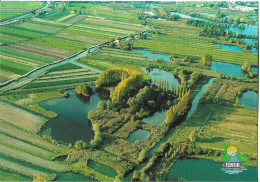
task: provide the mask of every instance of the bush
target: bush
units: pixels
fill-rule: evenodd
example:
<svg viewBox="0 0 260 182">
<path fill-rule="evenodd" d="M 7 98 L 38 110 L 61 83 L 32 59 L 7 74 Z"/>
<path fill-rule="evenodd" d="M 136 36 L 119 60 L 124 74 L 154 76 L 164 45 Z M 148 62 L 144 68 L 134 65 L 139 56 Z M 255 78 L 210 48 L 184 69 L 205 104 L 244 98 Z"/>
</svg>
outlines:
<svg viewBox="0 0 260 182">
<path fill-rule="evenodd" d="M 91 87 L 87 84 L 83 84 L 85 85 L 80 85 L 75 88 L 76 93 L 79 94 L 86 96 L 90 96 L 93 92 Z"/>
</svg>

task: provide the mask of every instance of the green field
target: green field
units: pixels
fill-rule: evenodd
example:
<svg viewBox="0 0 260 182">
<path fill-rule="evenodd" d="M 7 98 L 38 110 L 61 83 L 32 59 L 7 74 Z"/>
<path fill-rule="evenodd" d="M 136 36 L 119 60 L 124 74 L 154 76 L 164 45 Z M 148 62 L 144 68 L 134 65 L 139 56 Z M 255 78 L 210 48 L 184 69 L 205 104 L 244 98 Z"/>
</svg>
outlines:
<svg viewBox="0 0 260 182">
<path fill-rule="evenodd" d="M 12 18 L 28 12 L 29 12 L 34 9 L 39 8 L 41 7 L 42 3 L 43 2 L 31 2 L 33 1 L 27 2 L 5 2 L 1 1 L 0 4 L 0 20 L 2 20 Z"/>
<path fill-rule="evenodd" d="M 242 27 L 246 24 L 253 26 L 258 18 L 254 9 L 247 12 L 232 9 L 245 6 L 257 8 L 259 2 L 110 2 L 59 2 L 51 1 L 39 14 L 35 13 L 11 23 L 0 25 L 0 82 L 7 85 L 0 87 L 0 181 L 31 181 L 40 175 L 47 181 L 74 180 L 119 181 L 165 181 L 172 166 L 180 159 L 200 158 L 222 162 L 221 154 L 224 149 L 223 144 L 235 146 L 241 154 L 245 155 L 248 171 L 257 166 L 257 119 L 258 115 L 257 108 L 252 108 L 239 104 L 239 100 L 244 92 L 251 90 L 258 93 L 257 73 L 252 73 L 248 67 L 258 65 L 258 54 L 252 53 L 249 46 L 239 40 L 243 37 L 255 39 L 257 37 L 226 33 L 223 29 L 228 26 Z M 0 21 L 30 12 L 43 6 L 45 2 L 0 2 Z M 211 68 L 212 61 L 242 65 L 248 62 L 247 67 L 243 66 L 245 78 L 235 78 L 231 76 L 223 76 Z M 190 22 L 184 18 L 171 15 L 171 11 L 202 18 L 212 23 Z M 220 49 L 219 44 L 241 47 L 241 52 Z M 146 50 L 159 55 L 147 56 L 133 49 Z M 214 77 L 214 82 L 202 93 L 201 91 Z M 186 120 L 188 112 L 194 109 L 195 112 Z M 18 77 L 36 69 L 38 70 L 21 78 Z M 194 172 L 187 167 L 180 170 Z M 175 181 L 186 181 L 184 177 Z M 203 94 L 198 101 L 198 93 Z M 5 83 L 12 79 L 11 84 Z M 196 174 L 201 177 L 205 174 Z"/>
</svg>

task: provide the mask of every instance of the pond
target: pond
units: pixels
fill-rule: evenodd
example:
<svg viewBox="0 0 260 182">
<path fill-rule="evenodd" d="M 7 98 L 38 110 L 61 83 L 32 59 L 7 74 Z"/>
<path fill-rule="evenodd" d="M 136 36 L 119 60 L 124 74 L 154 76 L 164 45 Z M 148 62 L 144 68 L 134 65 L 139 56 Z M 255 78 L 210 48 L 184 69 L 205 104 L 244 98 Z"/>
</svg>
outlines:
<svg viewBox="0 0 260 182">
<path fill-rule="evenodd" d="M 208 22 L 212 22 L 212 21 L 202 18 L 193 17 L 191 16 L 180 13 L 175 12 L 171 12 L 170 15 L 178 15 L 182 18 L 187 19 L 191 19 L 203 21 Z"/>
<path fill-rule="evenodd" d="M 133 52 L 137 52 L 142 54 L 142 56 L 147 57 L 147 58 L 156 60 L 157 59 L 161 59 L 165 60 L 170 61 L 170 57 L 166 55 L 160 54 L 154 54 L 147 50 L 137 49 L 132 49 Z"/>
<path fill-rule="evenodd" d="M 216 17 L 216 14 L 208 13 L 201 12 L 197 12 L 197 13 L 211 17 Z"/>
<path fill-rule="evenodd" d="M 242 49 L 241 48 L 237 46 L 233 46 L 222 44 L 215 44 L 220 46 L 220 49 L 225 50 L 231 51 L 242 52 Z"/>
<path fill-rule="evenodd" d="M 87 165 L 91 168 L 107 176 L 115 178 L 117 175 L 116 169 L 115 171 L 113 168 L 112 168 L 106 165 L 93 161 L 89 161 Z M 74 179 L 73 181 L 75 181 Z"/>
<path fill-rule="evenodd" d="M 151 116 L 149 116 L 143 119 L 142 121 L 148 123 L 153 124 L 158 126 L 162 124 L 165 120 L 166 118 L 166 114 L 167 110 L 163 110 L 165 111 L 160 111 L 155 113 Z"/>
<path fill-rule="evenodd" d="M 247 45 L 251 44 L 249 45 L 255 45 L 253 44 L 258 43 L 258 40 L 245 38 L 241 38 L 240 40 L 243 40 Z M 251 50 L 252 52 L 253 53 L 258 54 L 258 49 L 257 49 L 252 46 Z"/>
<path fill-rule="evenodd" d="M 249 167 L 245 167 L 248 169 L 238 174 L 236 174 L 230 175 L 221 170 L 222 168 L 222 163 L 219 163 L 212 160 L 200 159 L 185 159 L 181 160 L 177 160 L 176 162 L 171 168 L 167 176 L 167 181 L 172 181 L 177 178 L 180 178 L 186 181 L 257 181 L 257 168 Z"/>
<path fill-rule="evenodd" d="M 196 95 L 193 101 L 192 100 L 192 104 L 191 108 L 188 113 L 186 119 L 187 120 L 191 117 L 196 110 L 198 106 L 200 100 L 204 94 L 208 87 L 210 87 L 213 83 L 215 79 L 216 78 L 211 78 L 208 82 L 207 84 L 203 85 L 201 89 Z"/>
<path fill-rule="evenodd" d="M 235 27 L 231 25 L 230 25 L 228 29 L 225 30 L 233 31 L 232 32 L 241 34 L 246 35 L 253 35 L 257 36 L 258 34 L 258 26 L 252 25 L 247 25 L 246 23 L 245 28 L 246 29 L 241 29 L 237 27 Z"/>
<path fill-rule="evenodd" d="M 249 90 L 247 92 L 243 93 L 240 99 L 239 100 L 240 104 L 243 105 L 253 108 L 258 108 L 258 95 L 255 91 Z"/>
<path fill-rule="evenodd" d="M 153 84 L 154 82 L 155 77 L 156 79 L 160 79 L 164 81 L 168 82 L 169 85 L 168 88 L 170 91 L 172 83 L 175 88 L 179 86 L 179 82 L 178 81 L 174 76 L 172 73 L 162 70 L 160 70 L 155 68 L 150 70 L 149 75 L 151 76 L 152 82 Z M 145 67 L 141 67 L 142 71 L 145 72 L 146 72 L 146 68 Z"/>
<path fill-rule="evenodd" d="M 83 140 L 89 142 L 93 138 L 94 134 L 91 123 L 87 118 L 87 115 L 90 110 L 96 110 L 97 105 L 99 101 L 105 100 L 102 94 L 96 93 L 89 97 L 85 97 L 81 95 L 77 95 L 74 89 L 67 91 L 70 95 L 70 97 L 66 99 L 65 97 L 50 99 L 45 101 L 39 102 L 39 106 L 44 108 L 44 109 L 53 111 L 57 113 L 59 117 L 50 119 L 42 128 L 41 135 L 46 134 L 50 135 L 53 139 L 59 140 L 67 144 L 71 143 L 73 144 L 79 140 Z"/>
<path fill-rule="evenodd" d="M 211 65 L 211 70 L 215 71 L 219 73 L 221 73 L 226 76 L 230 76 L 233 75 L 235 77 L 239 77 L 244 78 L 245 76 L 245 74 L 242 69 L 240 65 L 233 64 L 220 62 L 215 62 L 213 61 Z M 258 72 L 258 68 L 254 67 L 250 70 L 253 72 Z"/>
<path fill-rule="evenodd" d="M 127 137 L 127 141 L 134 143 L 136 141 L 144 141 L 147 137 L 149 135 L 150 131 L 139 129 L 130 134 L 128 138 Z"/>
</svg>

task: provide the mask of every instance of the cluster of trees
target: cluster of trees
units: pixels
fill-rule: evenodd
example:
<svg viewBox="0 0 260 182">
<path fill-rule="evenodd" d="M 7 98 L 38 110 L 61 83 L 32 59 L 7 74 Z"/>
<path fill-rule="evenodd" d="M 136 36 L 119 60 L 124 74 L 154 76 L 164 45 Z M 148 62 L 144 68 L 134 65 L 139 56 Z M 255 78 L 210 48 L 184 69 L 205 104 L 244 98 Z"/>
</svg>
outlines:
<svg viewBox="0 0 260 182">
<path fill-rule="evenodd" d="M 160 90 L 164 92 L 168 92 L 169 84 L 168 82 L 163 80 L 154 78 L 154 85 L 160 89 Z"/>
<path fill-rule="evenodd" d="M 113 68 L 115 69 L 110 69 L 103 71 L 100 75 L 99 73 L 99 77 L 96 81 L 95 84 L 97 88 L 102 88 L 104 86 L 108 86 L 116 83 L 122 80 L 122 77 L 127 77 L 127 72 L 123 73 L 123 69 L 121 68 Z"/>
<path fill-rule="evenodd" d="M 147 150 L 145 149 L 144 149 L 139 153 L 138 160 L 139 164 L 140 163 L 146 158 L 147 154 Z"/>
<path fill-rule="evenodd" d="M 94 138 L 89 142 L 91 143 L 85 142 L 82 140 L 76 141 L 74 145 L 74 147 L 76 150 L 87 149 L 98 146 L 103 140 L 103 135 L 101 131 L 100 132 L 100 127 L 99 126 L 93 127 L 93 129 L 95 133 Z M 71 144 L 70 145 L 71 147 Z"/>
<path fill-rule="evenodd" d="M 201 58 L 200 64 L 204 66 L 206 66 L 210 67 L 212 63 L 212 59 L 213 60 L 211 55 L 209 54 L 204 54 Z"/>
<path fill-rule="evenodd" d="M 116 48 L 128 51 L 132 50 L 133 46 L 133 43 L 129 41 L 123 41 L 116 43 L 114 39 L 109 43 L 108 47 L 111 48 Z"/>
<path fill-rule="evenodd" d="M 227 28 L 223 25 L 218 25 L 218 26 L 214 24 L 203 21 L 191 19 L 187 19 L 186 22 L 187 25 L 191 25 L 197 27 L 201 27 L 202 29 L 202 31 L 200 33 L 201 36 L 212 37 L 224 36 L 225 34 L 225 32 L 223 28 Z"/>
<path fill-rule="evenodd" d="M 143 87 L 145 88 L 140 89 L 138 93 L 134 96 L 128 99 L 127 103 L 130 107 L 130 109 L 132 113 L 136 113 L 138 111 L 142 108 L 146 107 L 147 105 L 150 109 L 154 109 L 155 105 L 155 101 L 152 100 L 155 94 L 153 93 L 154 91 L 153 89 L 148 87 L 148 86 Z"/>
<path fill-rule="evenodd" d="M 178 68 L 173 71 L 174 76 L 178 76 L 178 77 L 181 81 L 181 85 L 186 86 L 184 87 L 189 88 L 193 86 L 199 78 L 200 78 L 201 74 L 200 72 L 192 72 L 182 69 L 181 69 Z M 189 77 L 189 81 L 188 79 Z"/>
<path fill-rule="evenodd" d="M 209 149 L 198 147 L 193 143 L 189 145 L 188 145 L 185 150 L 184 153 L 187 155 L 205 155 L 212 156 L 212 155 L 216 157 L 220 156 L 221 155 L 221 151 L 214 151 L 211 149 Z"/>
<path fill-rule="evenodd" d="M 194 72 L 190 75 L 190 79 L 188 81 L 188 87 L 190 87 L 194 85 L 201 76 L 201 73 L 199 72 Z"/>
<path fill-rule="evenodd" d="M 167 17 L 166 15 L 166 20 L 171 21 L 177 21 L 181 18 L 180 17 L 179 15 L 168 15 Z"/>
<path fill-rule="evenodd" d="M 184 114 L 186 109 L 187 109 L 188 103 L 189 105 L 190 93 L 190 89 L 189 91 L 185 90 L 186 91 L 182 93 L 182 96 L 178 103 L 173 106 L 167 111 L 166 116 L 165 124 L 168 126 L 169 126 L 175 122 L 177 117 Z"/>
<path fill-rule="evenodd" d="M 78 140 L 80 141 L 76 141 L 74 145 L 74 148 L 77 150 L 86 149 L 90 147 L 90 144 L 86 142 L 82 141 L 84 140 Z"/>
<path fill-rule="evenodd" d="M 111 90 L 110 95 L 111 101 L 109 107 L 117 110 L 123 103 L 126 96 L 131 92 L 139 88 L 142 84 L 143 78 L 143 74 L 135 71 L 135 73 L 130 74 L 130 76 L 122 80 L 115 88 Z"/>
<path fill-rule="evenodd" d="M 93 93 L 93 91 L 91 87 L 87 84 L 82 84 L 84 85 L 80 85 L 75 88 L 76 93 L 80 95 L 89 96 Z"/>
<path fill-rule="evenodd" d="M 249 72 L 247 73 L 251 72 L 251 66 L 249 62 L 247 61 L 242 65 L 242 70 L 245 72 Z"/>
</svg>

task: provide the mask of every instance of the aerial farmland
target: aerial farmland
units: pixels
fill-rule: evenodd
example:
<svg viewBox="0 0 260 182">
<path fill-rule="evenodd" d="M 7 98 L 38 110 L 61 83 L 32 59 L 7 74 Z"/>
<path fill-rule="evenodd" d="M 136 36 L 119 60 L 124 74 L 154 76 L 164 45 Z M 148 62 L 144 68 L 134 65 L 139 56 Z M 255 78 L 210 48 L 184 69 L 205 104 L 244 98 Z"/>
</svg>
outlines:
<svg viewBox="0 0 260 182">
<path fill-rule="evenodd" d="M 257 181 L 258 156 L 257 152 L 258 110 L 258 59 L 259 55 L 258 34 L 258 2 L 231 1 L 153 2 L 116 2 L 24 1 L 14 2 L 0 1 L 0 181 Z M 235 163 L 242 166 L 231 169 L 225 166 Z"/>
</svg>

